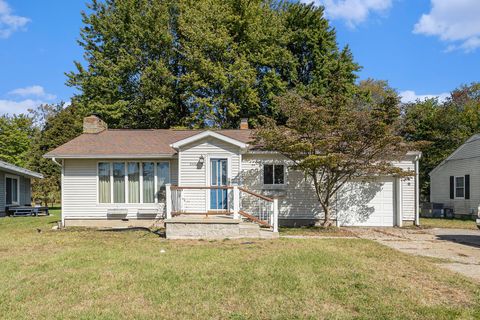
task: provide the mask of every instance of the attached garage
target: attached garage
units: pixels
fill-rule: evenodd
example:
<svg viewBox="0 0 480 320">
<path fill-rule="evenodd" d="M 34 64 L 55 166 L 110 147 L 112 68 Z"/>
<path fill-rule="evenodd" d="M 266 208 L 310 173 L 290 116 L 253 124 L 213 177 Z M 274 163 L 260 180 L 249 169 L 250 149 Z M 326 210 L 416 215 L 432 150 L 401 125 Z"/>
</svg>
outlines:
<svg viewBox="0 0 480 320">
<path fill-rule="evenodd" d="M 395 179 L 391 177 L 386 177 L 369 182 L 353 182 L 344 187 L 338 196 L 336 210 L 338 214 L 338 224 L 341 226 L 374 226 L 391 227 L 395 225 L 396 209 L 395 202 Z"/>
</svg>

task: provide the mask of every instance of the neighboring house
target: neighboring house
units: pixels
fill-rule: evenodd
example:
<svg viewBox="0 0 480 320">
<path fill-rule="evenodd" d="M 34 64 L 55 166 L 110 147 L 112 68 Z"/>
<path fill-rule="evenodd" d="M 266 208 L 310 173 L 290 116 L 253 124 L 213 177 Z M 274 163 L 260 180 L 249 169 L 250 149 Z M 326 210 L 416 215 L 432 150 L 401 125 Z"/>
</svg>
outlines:
<svg viewBox="0 0 480 320">
<path fill-rule="evenodd" d="M 16 206 L 31 205 L 32 200 L 31 191 L 31 178 L 44 178 L 41 174 L 19 167 L 3 161 L 0 161 L 0 216 L 5 216 L 6 208 L 10 206 Z"/>
<path fill-rule="evenodd" d="M 62 165 L 62 219 L 65 226 L 104 226 L 115 222 L 128 221 L 129 225 L 144 225 L 171 213 L 197 214 L 232 213 L 250 214 L 259 218 L 272 207 L 268 202 L 277 199 L 280 225 L 306 225 L 315 223 L 322 217 L 322 211 L 315 195 L 312 183 L 303 173 L 289 168 L 290 161 L 278 153 L 255 150 L 251 145 L 253 134 L 244 118 L 239 130 L 176 130 L 172 129 L 144 130 L 109 130 L 104 122 L 95 116 L 84 118 L 84 134 L 44 155 Z M 335 208 L 338 225 L 385 226 L 401 225 L 405 221 L 418 223 L 418 163 L 421 153 L 411 152 L 394 164 L 417 174 L 410 178 L 380 177 L 372 178 L 367 182 L 351 183 L 338 194 Z M 237 192 L 242 193 L 240 203 L 234 199 L 239 199 Z"/>
<path fill-rule="evenodd" d="M 430 173 L 430 202 L 443 204 L 446 208 L 453 208 L 455 217 L 473 217 L 477 215 L 480 198 L 480 134 L 476 134 L 470 138 L 434 169 Z"/>
</svg>

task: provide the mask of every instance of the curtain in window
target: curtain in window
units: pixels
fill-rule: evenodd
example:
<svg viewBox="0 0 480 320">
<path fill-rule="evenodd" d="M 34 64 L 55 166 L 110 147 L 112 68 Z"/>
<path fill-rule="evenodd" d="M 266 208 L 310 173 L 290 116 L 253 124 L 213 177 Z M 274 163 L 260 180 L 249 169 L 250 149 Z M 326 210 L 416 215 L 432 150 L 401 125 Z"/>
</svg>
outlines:
<svg viewBox="0 0 480 320">
<path fill-rule="evenodd" d="M 159 162 L 161 163 L 157 163 L 157 183 L 158 201 L 160 202 L 164 202 L 165 200 L 165 184 L 170 183 L 170 174 L 169 163 L 167 162 Z"/>
<path fill-rule="evenodd" d="M 122 162 L 115 162 L 117 163 L 113 163 L 113 197 L 114 203 L 125 203 L 125 164 Z"/>
<path fill-rule="evenodd" d="M 143 202 L 146 203 L 153 203 L 154 201 L 155 192 L 154 188 L 154 163 L 150 162 L 146 162 L 142 164 L 143 184 Z"/>
<path fill-rule="evenodd" d="M 99 202 L 102 203 L 110 203 L 111 201 L 111 192 L 110 171 L 110 164 L 108 163 L 99 163 L 98 165 L 99 183 Z"/>
<path fill-rule="evenodd" d="M 137 162 L 129 162 L 128 165 L 128 173 L 129 203 L 139 203 L 140 201 L 140 183 L 139 179 L 140 175 L 139 168 L 139 163 Z"/>
</svg>

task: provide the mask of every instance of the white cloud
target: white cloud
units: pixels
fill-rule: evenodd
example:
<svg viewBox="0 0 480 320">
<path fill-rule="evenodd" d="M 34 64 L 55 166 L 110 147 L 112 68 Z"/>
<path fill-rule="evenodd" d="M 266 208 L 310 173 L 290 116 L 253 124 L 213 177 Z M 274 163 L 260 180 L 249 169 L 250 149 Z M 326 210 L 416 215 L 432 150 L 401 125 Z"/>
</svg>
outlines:
<svg viewBox="0 0 480 320">
<path fill-rule="evenodd" d="M 13 33 L 18 30 L 20 30 L 25 27 L 28 22 L 30 22 L 29 18 L 13 15 L 10 7 L 5 0 L 0 0 L 0 38 L 7 38 Z"/>
<path fill-rule="evenodd" d="M 480 46 L 480 4 L 478 0 L 431 0 L 431 11 L 427 14 L 423 14 L 418 22 L 415 24 L 413 32 L 417 34 L 422 34 L 430 36 L 437 36 L 443 41 L 448 43 L 447 51 L 461 49 L 467 52 L 473 51 Z"/>
<path fill-rule="evenodd" d="M 416 92 L 411 90 L 408 90 L 400 92 L 401 102 L 403 103 L 407 103 L 414 102 L 418 100 L 422 101 L 428 99 L 433 98 L 437 98 L 441 102 L 445 101 L 450 95 L 449 93 L 431 94 L 420 95 L 416 94 Z"/>
<path fill-rule="evenodd" d="M 391 8 L 393 0 L 313 0 L 300 0 L 301 2 L 308 3 L 314 3 L 317 5 L 324 5 L 326 16 L 332 19 L 340 19 L 345 21 L 349 27 L 353 27 L 365 21 L 371 13 L 383 14 Z"/>
<path fill-rule="evenodd" d="M 5 100 L 0 100 L 0 115 L 3 114 L 18 114 L 27 112 L 29 109 L 33 109 L 42 104 L 46 103 L 46 102 L 39 100 L 26 99 L 21 101 Z"/>
<path fill-rule="evenodd" d="M 32 86 L 15 89 L 9 92 L 10 95 L 14 95 L 24 97 L 34 97 L 43 98 L 48 100 L 52 100 L 56 99 L 56 96 L 52 94 L 47 93 L 43 87 L 38 85 L 34 85 Z"/>
</svg>

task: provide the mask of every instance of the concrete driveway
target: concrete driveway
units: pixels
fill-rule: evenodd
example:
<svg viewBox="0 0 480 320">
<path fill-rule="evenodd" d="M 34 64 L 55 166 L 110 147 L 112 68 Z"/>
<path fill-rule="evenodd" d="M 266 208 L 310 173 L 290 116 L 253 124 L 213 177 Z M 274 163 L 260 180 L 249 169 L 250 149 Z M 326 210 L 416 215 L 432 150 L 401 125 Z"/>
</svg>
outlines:
<svg viewBox="0 0 480 320">
<path fill-rule="evenodd" d="M 389 228 L 353 228 L 352 230 L 358 237 L 362 238 L 371 239 L 395 249 L 414 255 L 444 259 L 445 263 L 439 263 L 439 266 L 455 271 L 480 282 L 480 230 L 454 229 L 442 229 L 438 228 L 430 229 L 411 229 Z"/>
</svg>

